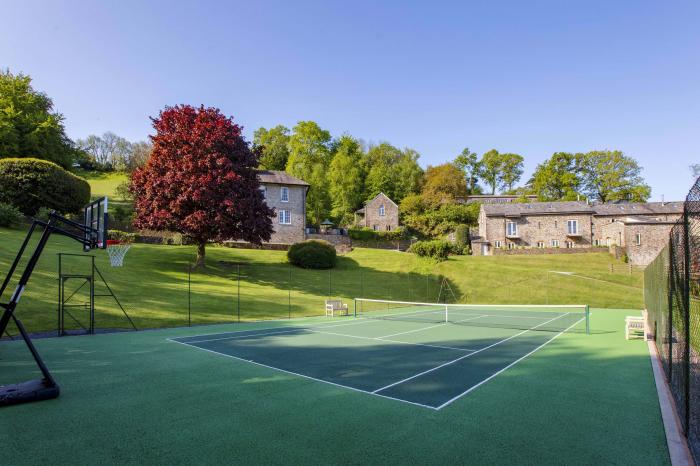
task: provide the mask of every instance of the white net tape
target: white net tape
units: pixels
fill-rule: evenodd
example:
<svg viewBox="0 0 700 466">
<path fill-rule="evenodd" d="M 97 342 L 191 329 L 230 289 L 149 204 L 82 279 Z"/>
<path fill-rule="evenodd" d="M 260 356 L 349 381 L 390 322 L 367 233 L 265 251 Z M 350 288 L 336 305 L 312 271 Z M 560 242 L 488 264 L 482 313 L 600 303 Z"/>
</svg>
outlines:
<svg viewBox="0 0 700 466">
<path fill-rule="evenodd" d="M 108 244 L 107 248 L 107 252 L 109 256 L 110 262 L 113 267 L 121 267 L 123 264 L 123 260 L 126 254 L 132 245 L 128 244 Z"/>
</svg>

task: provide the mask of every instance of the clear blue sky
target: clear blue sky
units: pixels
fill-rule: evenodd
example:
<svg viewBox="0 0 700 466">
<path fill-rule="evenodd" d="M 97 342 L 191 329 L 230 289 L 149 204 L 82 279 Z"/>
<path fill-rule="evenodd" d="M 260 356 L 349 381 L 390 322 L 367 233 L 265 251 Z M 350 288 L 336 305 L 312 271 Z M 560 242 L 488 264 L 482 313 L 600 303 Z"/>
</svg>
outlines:
<svg viewBox="0 0 700 466">
<path fill-rule="evenodd" d="M 49 94 L 65 117 L 69 137 L 78 138 L 110 130 L 131 140 L 144 139 L 151 131 L 149 118 L 166 105 L 185 103 L 218 107 L 241 123 L 249 140 L 256 128 L 313 119 L 335 136 L 347 132 L 366 141 L 383 141 L 420 151 L 422 166 L 449 161 L 465 147 L 481 153 L 492 148 L 525 155 L 527 175 L 552 152 L 619 149 L 639 160 L 656 199 L 682 199 L 692 182 L 688 165 L 700 161 L 700 1 L 595 1 L 363 2 L 164 1 L 74 2 L 3 1 L 0 34 L 0 66 L 31 75 L 36 88 Z"/>
</svg>

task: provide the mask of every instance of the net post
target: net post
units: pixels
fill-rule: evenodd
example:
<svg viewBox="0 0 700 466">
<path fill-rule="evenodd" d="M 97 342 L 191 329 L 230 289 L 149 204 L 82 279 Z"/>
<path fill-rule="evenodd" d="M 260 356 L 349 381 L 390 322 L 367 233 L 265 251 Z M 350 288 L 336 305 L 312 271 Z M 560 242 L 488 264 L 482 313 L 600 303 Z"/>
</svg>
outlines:
<svg viewBox="0 0 700 466">
<path fill-rule="evenodd" d="M 445 305 L 445 323 L 448 323 L 449 321 L 449 308 L 446 302 Z"/>
<path fill-rule="evenodd" d="M 354 317 L 357 318 L 357 300 L 355 297 L 353 300 L 354 313 Z"/>
<path fill-rule="evenodd" d="M 586 334 L 590 334 L 590 306 L 587 304 L 585 307 L 585 318 Z"/>
</svg>

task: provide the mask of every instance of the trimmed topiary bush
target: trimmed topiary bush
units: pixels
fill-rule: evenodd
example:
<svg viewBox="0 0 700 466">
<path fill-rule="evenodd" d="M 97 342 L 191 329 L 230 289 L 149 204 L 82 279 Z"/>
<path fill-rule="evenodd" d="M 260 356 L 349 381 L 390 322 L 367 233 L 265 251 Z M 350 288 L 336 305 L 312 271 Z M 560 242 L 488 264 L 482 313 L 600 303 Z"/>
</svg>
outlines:
<svg viewBox="0 0 700 466">
<path fill-rule="evenodd" d="M 0 202 L 0 227 L 12 227 L 17 225 L 21 223 L 24 219 L 24 217 L 20 211 L 14 206 L 10 204 Z"/>
<path fill-rule="evenodd" d="M 336 251 L 333 245 L 325 241 L 319 240 L 309 240 L 293 244 L 289 249 L 287 253 L 288 260 L 293 264 L 302 268 L 317 269 L 325 269 L 334 267 L 336 265 L 337 257 Z"/>
<path fill-rule="evenodd" d="M 412 244 L 408 250 L 408 252 L 413 253 L 421 257 L 428 257 L 440 261 L 448 260 L 447 259 L 451 250 L 451 246 L 449 242 L 442 240 L 434 240 L 432 241 L 419 241 Z"/>
<path fill-rule="evenodd" d="M 63 214 L 79 212 L 90 200 L 90 187 L 87 181 L 70 173 L 54 163 L 44 160 L 29 158 L 9 158 L 0 160 L 0 201 L 14 205 L 25 215 L 34 216 L 41 207 L 49 208 Z"/>
</svg>

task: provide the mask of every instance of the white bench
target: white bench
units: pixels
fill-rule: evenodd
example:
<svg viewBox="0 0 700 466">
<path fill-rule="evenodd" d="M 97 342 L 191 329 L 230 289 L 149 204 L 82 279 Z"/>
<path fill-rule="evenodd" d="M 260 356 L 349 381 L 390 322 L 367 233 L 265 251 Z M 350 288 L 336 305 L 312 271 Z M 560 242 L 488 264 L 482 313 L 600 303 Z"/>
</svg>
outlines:
<svg viewBox="0 0 700 466">
<path fill-rule="evenodd" d="M 645 318 L 642 316 L 627 316 L 625 319 L 625 336 L 628 341 L 632 337 L 640 337 L 644 339 L 646 334 L 645 329 Z"/>
<path fill-rule="evenodd" d="M 348 304 L 343 304 L 342 300 L 325 300 L 325 306 L 326 316 L 334 317 L 336 311 L 340 315 L 348 315 Z"/>
</svg>

